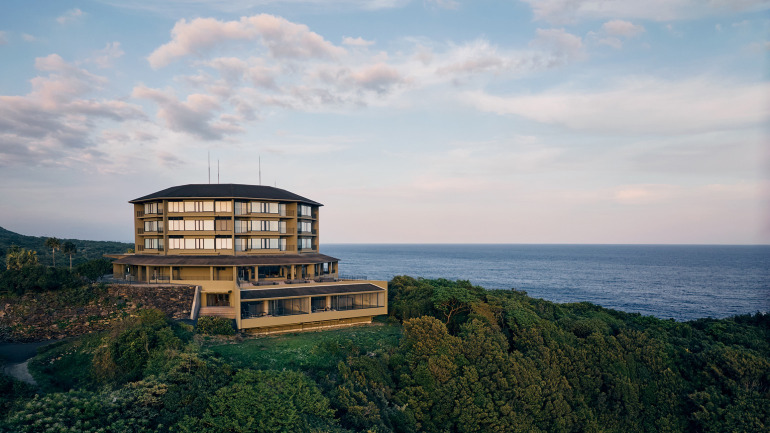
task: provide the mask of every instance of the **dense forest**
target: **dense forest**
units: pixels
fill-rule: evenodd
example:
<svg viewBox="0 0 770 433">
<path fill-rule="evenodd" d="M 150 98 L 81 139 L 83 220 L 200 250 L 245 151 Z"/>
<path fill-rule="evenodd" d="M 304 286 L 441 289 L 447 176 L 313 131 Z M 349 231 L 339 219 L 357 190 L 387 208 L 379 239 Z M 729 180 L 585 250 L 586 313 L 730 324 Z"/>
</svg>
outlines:
<svg viewBox="0 0 770 433">
<path fill-rule="evenodd" d="M 31 251 L 35 251 L 41 265 L 54 265 L 54 254 L 57 266 L 69 266 L 69 257 L 60 248 L 55 253 L 46 244 L 47 237 L 29 236 L 16 233 L 0 227 L 0 269 L 5 267 L 5 254 L 14 246 Z M 73 266 L 92 260 L 103 258 L 103 254 L 121 254 L 134 247 L 131 243 L 107 241 L 94 241 L 74 239 L 59 239 L 62 245 L 70 241 L 76 247 L 76 251 L 72 256 Z"/>
<path fill-rule="evenodd" d="M 609 310 L 588 303 L 558 304 L 531 298 L 519 290 L 488 291 L 464 281 L 430 280 L 396 277 L 389 284 L 390 316 L 368 326 L 269 337 L 209 336 L 233 333 L 230 324 L 219 319 L 201 319 L 196 327 L 170 320 L 157 310 L 144 310 L 115 324 L 113 329 L 46 346 L 29 364 L 38 388 L 3 377 L 0 384 L 2 430 L 10 432 L 291 432 L 320 431 L 354 432 L 758 432 L 770 429 L 770 317 L 760 313 L 720 320 L 704 319 L 683 323 Z"/>
</svg>

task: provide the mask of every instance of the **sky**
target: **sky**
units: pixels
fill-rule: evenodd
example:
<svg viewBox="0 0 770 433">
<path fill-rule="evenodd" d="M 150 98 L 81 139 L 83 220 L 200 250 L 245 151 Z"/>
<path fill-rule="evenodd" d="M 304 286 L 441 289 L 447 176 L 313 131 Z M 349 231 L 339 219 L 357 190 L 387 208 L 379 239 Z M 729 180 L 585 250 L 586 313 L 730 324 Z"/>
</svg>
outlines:
<svg viewBox="0 0 770 433">
<path fill-rule="evenodd" d="M 132 199 L 175 185 L 209 182 L 255 184 L 261 183 L 282 188 L 323 203 L 319 241 L 323 243 L 523 243 L 770 244 L 770 96 L 769 74 L 770 2 L 754 0 L 366 0 L 90 0 L 3 0 L 0 11 L 0 226 L 23 234 L 99 240 L 132 241 Z"/>
</svg>

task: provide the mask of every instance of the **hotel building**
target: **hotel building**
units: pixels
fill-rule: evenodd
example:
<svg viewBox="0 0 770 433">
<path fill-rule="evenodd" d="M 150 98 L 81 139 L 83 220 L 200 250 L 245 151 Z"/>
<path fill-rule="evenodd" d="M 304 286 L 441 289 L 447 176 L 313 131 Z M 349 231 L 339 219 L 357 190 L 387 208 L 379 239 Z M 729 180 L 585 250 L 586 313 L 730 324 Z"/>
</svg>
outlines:
<svg viewBox="0 0 770 433">
<path fill-rule="evenodd" d="M 319 203 L 282 189 L 267 186 L 232 184 L 191 184 L 169 188 L 132 200 L 135 240 L 135 253 L 119 255 L 113 263 L 114 278 L 119 281 L 193 285 L 198 287 L 193 314 L 222 316 L 235 319 L 238 329 L 261 333 L 282 332 L 368 322 L 376 315 L 387 314 L 387 283 L 383 281 L 348 280 L 340 278 L 337 259 L 320 253 Z"/>
</svg>

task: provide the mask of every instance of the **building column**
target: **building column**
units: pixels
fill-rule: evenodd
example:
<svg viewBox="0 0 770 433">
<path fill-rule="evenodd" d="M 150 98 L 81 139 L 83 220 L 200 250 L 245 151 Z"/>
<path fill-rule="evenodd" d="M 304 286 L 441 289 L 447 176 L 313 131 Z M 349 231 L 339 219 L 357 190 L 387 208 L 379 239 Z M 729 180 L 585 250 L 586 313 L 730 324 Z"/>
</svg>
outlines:
<svg viewBox="0 0 770 433">
<path fill-rule="evenodd" d="M 290 279 L 293 280 L 295 279 L 296 272 L 296 268 L 295 265 L 291 265 L 291 268 Z"/>
<path fill-rule="evenodd" d="M 328 310 L 332 309 L 331 308 L 331 297 L 332 296 L 328 295 L 325 300 L 325 308 Z"/>
</svg>

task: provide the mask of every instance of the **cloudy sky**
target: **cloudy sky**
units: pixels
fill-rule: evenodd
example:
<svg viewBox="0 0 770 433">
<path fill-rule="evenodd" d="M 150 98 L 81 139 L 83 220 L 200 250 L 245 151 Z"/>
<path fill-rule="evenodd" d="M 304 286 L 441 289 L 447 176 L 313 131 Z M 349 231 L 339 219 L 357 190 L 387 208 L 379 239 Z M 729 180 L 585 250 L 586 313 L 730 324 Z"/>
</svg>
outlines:
<svg viewBox="0 0 770 433">
<path fill-rule="evenodd" d="M 128 200 L 175 185 L 208 182 L 207 154 L 211 154 L 211 180 L 223 183 L 259 183 L 258 160 L 262 161 L 262 182 L 323 202 L 321 242 L 414 243 L 770 243 L 769 52 L 770 2 L 755 0 L 288 0 L 134 0 L 50 1 L 5 0 L 0 5 L 0 226 L 23 234 L 107 240 L 132 240 L 132 212 Z"/>
</svg>

